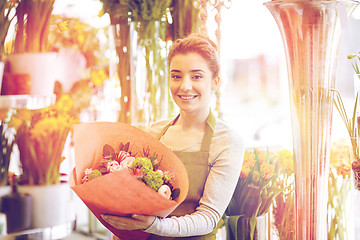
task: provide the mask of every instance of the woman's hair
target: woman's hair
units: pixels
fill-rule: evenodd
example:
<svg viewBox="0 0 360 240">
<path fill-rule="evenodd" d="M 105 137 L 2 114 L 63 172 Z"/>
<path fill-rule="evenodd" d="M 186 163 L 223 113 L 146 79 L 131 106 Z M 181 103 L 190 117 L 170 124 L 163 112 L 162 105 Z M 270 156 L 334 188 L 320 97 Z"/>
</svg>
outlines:
<svg viewBox="0 0 360 240">
<path fill-rule="evenodd" d="M 175 55 L 179 54 L 196 53 L 202 56 L 208 63 L 209 68 L 211 71 L 214 77 L 219 76 L 220 68 L 220 63 L 217 51 L 217 47 L 215 43 L 206 36 L 201 34 L 192 34 L 182 39 L 177 39 L 169 49 L 168 60 L 168 64 L 170 65 L 172 59 Z"/>
</svg>

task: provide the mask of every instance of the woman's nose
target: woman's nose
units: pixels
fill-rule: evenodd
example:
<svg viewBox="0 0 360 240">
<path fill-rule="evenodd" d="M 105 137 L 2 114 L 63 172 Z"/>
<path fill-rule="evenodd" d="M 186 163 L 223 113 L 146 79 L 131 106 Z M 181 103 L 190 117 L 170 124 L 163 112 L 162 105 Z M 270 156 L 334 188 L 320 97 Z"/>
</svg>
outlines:
<svg viewBox="0 0 360 240">
<path fill-rule="evenodd" d="M 180 89 L 183 91 L 190 90 L 192 87 L 192 82 L 190 77 L 184 77 L 181 83 Z"/>
</svg>

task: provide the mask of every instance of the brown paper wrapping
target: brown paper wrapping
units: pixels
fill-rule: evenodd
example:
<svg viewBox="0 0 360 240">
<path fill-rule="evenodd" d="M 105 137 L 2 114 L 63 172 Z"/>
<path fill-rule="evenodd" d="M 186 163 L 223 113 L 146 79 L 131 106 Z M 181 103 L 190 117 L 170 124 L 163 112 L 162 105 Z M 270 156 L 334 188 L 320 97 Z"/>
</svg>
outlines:
<svg viewBox="0 0 360 240">
<path fill-rule="evenodd" d="M 144 131 L 125 123 L 103 122 L 79 123 L 74 126 L 75 166 L 72 176 L 70 178 L 70 184 L 73 190 L 106 228 L 123 240 L 132 239 L 146 239 L 149 235 L 141 230 L 133 231 L 118 230 L 107 223 L 101 218 L 100 214 L 107 214 L 125 216 L 132 214 L 153 215 L 161 217 L 166 217 L 185 199 L 188 191 L 188 176 L 184 165 L 178 157 L 159 141 Z M 151 156 L 155 152 L 158 156 L 158 160 L 161 161 L 159 169 L 172 172 L 175 176 L 173 186 L 180 189 L 180 196 L 174 201 L 165 198 L 152 189 L 147 186 L 126 171 L 122 171 L 108 174 L 83 184 L 81 182 L 85 169 L 97 166 L 102 158 L 102 152 L 104 144 L 109 144 L 117 151 L 120 143 L 124 144 L 130 141 L 130 151 L 137 156 L 142 156 L 143 150 L 149 147 Z"/>
</svg>

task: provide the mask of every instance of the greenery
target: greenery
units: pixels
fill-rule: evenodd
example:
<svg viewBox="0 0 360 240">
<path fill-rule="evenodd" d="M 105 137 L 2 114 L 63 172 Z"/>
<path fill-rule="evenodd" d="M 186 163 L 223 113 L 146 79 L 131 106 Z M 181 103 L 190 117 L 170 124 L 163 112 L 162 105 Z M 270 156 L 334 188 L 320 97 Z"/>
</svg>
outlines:
<svg viewBox="0 0 360 240">
<path fill-rule="evenodd" d="M 18 4 L 16 8 L 16 16 L 17 20 L 15 41 L 13 49 L 14 53 L 37 52 L 44 52 L 48 51 L 48 38 L 50 22 L 50 18 L 52 13 L 53 7 L 55 0 L 18 0 Z"/>
<path fill-rule="evenodd" d="M 12 10 L 15 9 L 16 4 L 14 1 L 6 0 L 2 0 L 0 3 L 0 60 L 2 60 L 5 54 L 5 42 L 8 32 L 11 23 L 15 16 L 16 15 L 12 14 Z"/>
</svg>

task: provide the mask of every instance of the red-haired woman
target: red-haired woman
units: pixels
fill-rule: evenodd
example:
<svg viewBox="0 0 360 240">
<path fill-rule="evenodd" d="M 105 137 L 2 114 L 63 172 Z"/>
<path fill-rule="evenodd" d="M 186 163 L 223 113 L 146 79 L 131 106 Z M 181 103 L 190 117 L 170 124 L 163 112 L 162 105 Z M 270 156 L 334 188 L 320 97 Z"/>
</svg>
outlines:
<svg viewBox="0 0 360 240">
<path fill-rule="evenodd" d="M 170 80 L 169 84 L 173 99 L 181 111 L 175 119 L 163 120 L 155 123 L 149 128 L 149 132 L 172 150 L 185 164 L 189 178 L 189 191 L 186 200 L 166 218 L 159 218 L 154 216 L 134 215 L 130 218 L 111 216 L 104 216 L 105 220 L 116 228 L 126 230 L 133 230 L 140 229 L 151 234 L 149 239 L 216 239 L 217 225 L 229 203 L 237 183 L 242 165 L 244 150 L 244 145 L 242 139 L 222 121 L 216 118 L 210 108 L 210 102 L 213 91 L 217 89 L 220 81 L 219 73 L 220 67 L 216 44 L 207 37 L 197 34 L 193 34 L 185 38 L 175 41 L 170 49 L 168 57 Z"/>
</svg>

